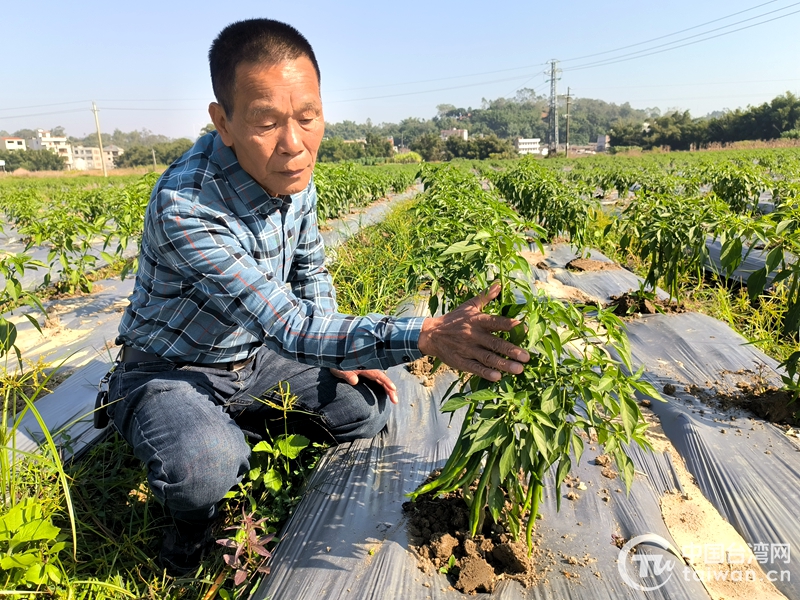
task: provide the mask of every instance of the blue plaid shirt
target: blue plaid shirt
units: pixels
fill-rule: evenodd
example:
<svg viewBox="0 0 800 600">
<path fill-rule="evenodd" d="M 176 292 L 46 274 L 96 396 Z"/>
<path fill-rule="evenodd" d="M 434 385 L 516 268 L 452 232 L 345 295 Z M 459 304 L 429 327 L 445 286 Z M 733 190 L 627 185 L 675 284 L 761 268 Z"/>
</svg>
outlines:
<svg viewBox="0 0 800 600">
<path fill-rule="evenodd" d="M 262 343 L 290 358 L 309 364 L 345 369 L 384 368 L 419 358 L 418 340 L 423 318 L 396 318 L 376 314 L 360 317 L 338 314 L 334 288 L 324 262 L 324 248 L 316 217 L 317 199 L 313 178 L 305 191 L 281 198 L 272 197 L 241 168 L 231 148 L 227 148 L 215 131 L 200 138 L 190 150 L 168 168 L 155 187 L 146 212 L 139 264 L 134 289 L 119 328 L 118 342 L 177 362 L 220 363 L 245 359 Z"/>
</svg>

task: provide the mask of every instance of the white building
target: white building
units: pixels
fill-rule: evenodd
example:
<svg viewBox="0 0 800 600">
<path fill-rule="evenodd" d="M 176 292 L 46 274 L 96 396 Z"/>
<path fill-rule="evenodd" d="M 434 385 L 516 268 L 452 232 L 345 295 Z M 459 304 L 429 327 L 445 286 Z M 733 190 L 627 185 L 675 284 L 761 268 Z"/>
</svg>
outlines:
<svg viewBox="0 0 800 600">
<path fill-rule="evenodd" d="M 115 169 L 115 159 L 124 153 L 123 149 L 114 145 L 103 148 L 101 159 L 101 150 L 97 147 L 92 147 L 76 146 L 72 147 L 74 166 L 75 170 L 102 170 L 102 160 L 105 160 L 106 170 Z"/>
<path fill-rule="evenodd" d="M 103 154 L 106 166 L 107 169 L 111 169 L 116 168 L 115 160 L 124 153 L 124 149 L 121 148 L 114 145 L 110 145 L 103 148 Z"/>
<path fill-rule="evenodd" d="M 610 146 L 610 135 L 599 135 L 597 140 L 596 151 L 599 152 L 605 152 L 609 150 Z"/>
<path fill-rule="evenodd" d="M 541 154 L 540 138 L 517 138 L 515 145 L 517 151 L 520 155 L 529 154 Z"/>
<path fill-rule="evenodd" d="M 46 130 L 38 129 L 35 137 L 28 140 L 28 147 L 32 150 L 39 150 L 46 149 L 63 158 L 67 169 L 73 169 L 72 147 L 67 141 L 67 137 L 56 136 L 52 136 L 50 131 Z"/>
<path fill-rule="evenodd" d="M 99 148 L 93 147 L 74 146 L 72 149 L 74 169 L 79 170 L 89 170 L 102 169 L 101 156 Z"/>
<path fill-rule="evenodd" d="M 446 130 L 441 130 L 440 136 L 442 140 L 446 140 L 450 137 L 454 136 L 461 137 L 464 141 L 468 141 L 468 130 L 464 129 L 450 129 Z"/>
<path fill-rule="evenodd" d="M 0 140 L 0 149 L 8 151 L 15 151 L 19 150 L 24 151 L 26 150 L 26 143 L 23 138 L 13 137 L 2 137 Z"/>
</svg>

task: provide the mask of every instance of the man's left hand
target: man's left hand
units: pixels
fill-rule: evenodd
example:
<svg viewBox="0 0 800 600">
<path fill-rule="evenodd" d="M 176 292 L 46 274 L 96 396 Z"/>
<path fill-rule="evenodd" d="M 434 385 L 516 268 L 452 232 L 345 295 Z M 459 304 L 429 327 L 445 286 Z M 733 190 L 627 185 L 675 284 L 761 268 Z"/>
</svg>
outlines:
<svg viewBox="0 0 800 600">
<path fill-rule="evenodd" d="M 394 404 L 398 403 L 397 389 L 395 385 L 388 376 L 384 370 L 375 370 L 342 371 L 337 369 L 331 368 L 330 370 L 333 375 L 344 380 L 350 384 L 355 386 L 359 381 L 359 377 L 363 377 L 372 380 L 381 385 L 385 389 L 390 401 Z"/>
</svg>

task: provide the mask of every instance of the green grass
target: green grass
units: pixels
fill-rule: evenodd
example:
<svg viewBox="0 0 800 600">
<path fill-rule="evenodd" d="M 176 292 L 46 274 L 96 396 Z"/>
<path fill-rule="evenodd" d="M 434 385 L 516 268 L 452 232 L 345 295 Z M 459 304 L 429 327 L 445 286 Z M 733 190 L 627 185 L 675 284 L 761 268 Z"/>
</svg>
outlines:
<svg viewBox="0 0 800 600">
<path fill-rule="evenodd" d="M 328 252 L 334 260 L 328 267 L 336 287 L 339 310 L 345 314 L 365 315 L 369 313 L 391 314 L 405 295 L 408 263 L 413 251 L 413 220 L 409 208 L 414 204 L 412 199 L 396 207 L 383 222 L 363 229 L 340 246 Z"/>
</svg>

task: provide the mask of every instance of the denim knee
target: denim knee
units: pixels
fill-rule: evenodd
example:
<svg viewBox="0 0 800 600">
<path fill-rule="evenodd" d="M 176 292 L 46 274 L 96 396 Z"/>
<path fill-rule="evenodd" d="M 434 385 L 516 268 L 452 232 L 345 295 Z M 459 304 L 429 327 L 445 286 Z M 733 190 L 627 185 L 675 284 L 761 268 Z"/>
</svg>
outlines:
<svg viewBox="0 0 800 600">
<path fill-rule="evenodd" d="M 384 429 L 389 417 L 388 397 L 382 386 L 371 381 L 362 381 L 355 386 L 342 382 L 336 386 L 336 402 L 325 406 L 321 412 L 323 420 L 338 442 L 344 442 L 374 437 Z"/>
<path fill-rule="evenodd" d="M 134 453 L 147 467 L 147 478 L 154 495 L 174 513 L 185 513 L 184 518 L 192 519 L 209 510 L 233 487 L 238 483 L 249 468 L 249 448 L 241 430 L 207 390 L 202 377 L 172 370 L 164 372 L 123 372 L 112 386 L 117 403 L 112 414 L 114 425 L 133 448 Z"/>
<path fill-rule="evenodd" d="M 249 469 L 250 450 L 241 431 L 234 425 L 223 430 L 216 428 L 205 431 L 201 440 L 196 438 L 185 444 L 167 462 L 162 461 L 158 467 L 151 461 L 148 476 L 149 483 L 154 492 L 175 515 L 184 514 L 183 518 L 202 513 L 211 508 L 224 497 L 226 493 L 238 484 Z"/>
</svg>

